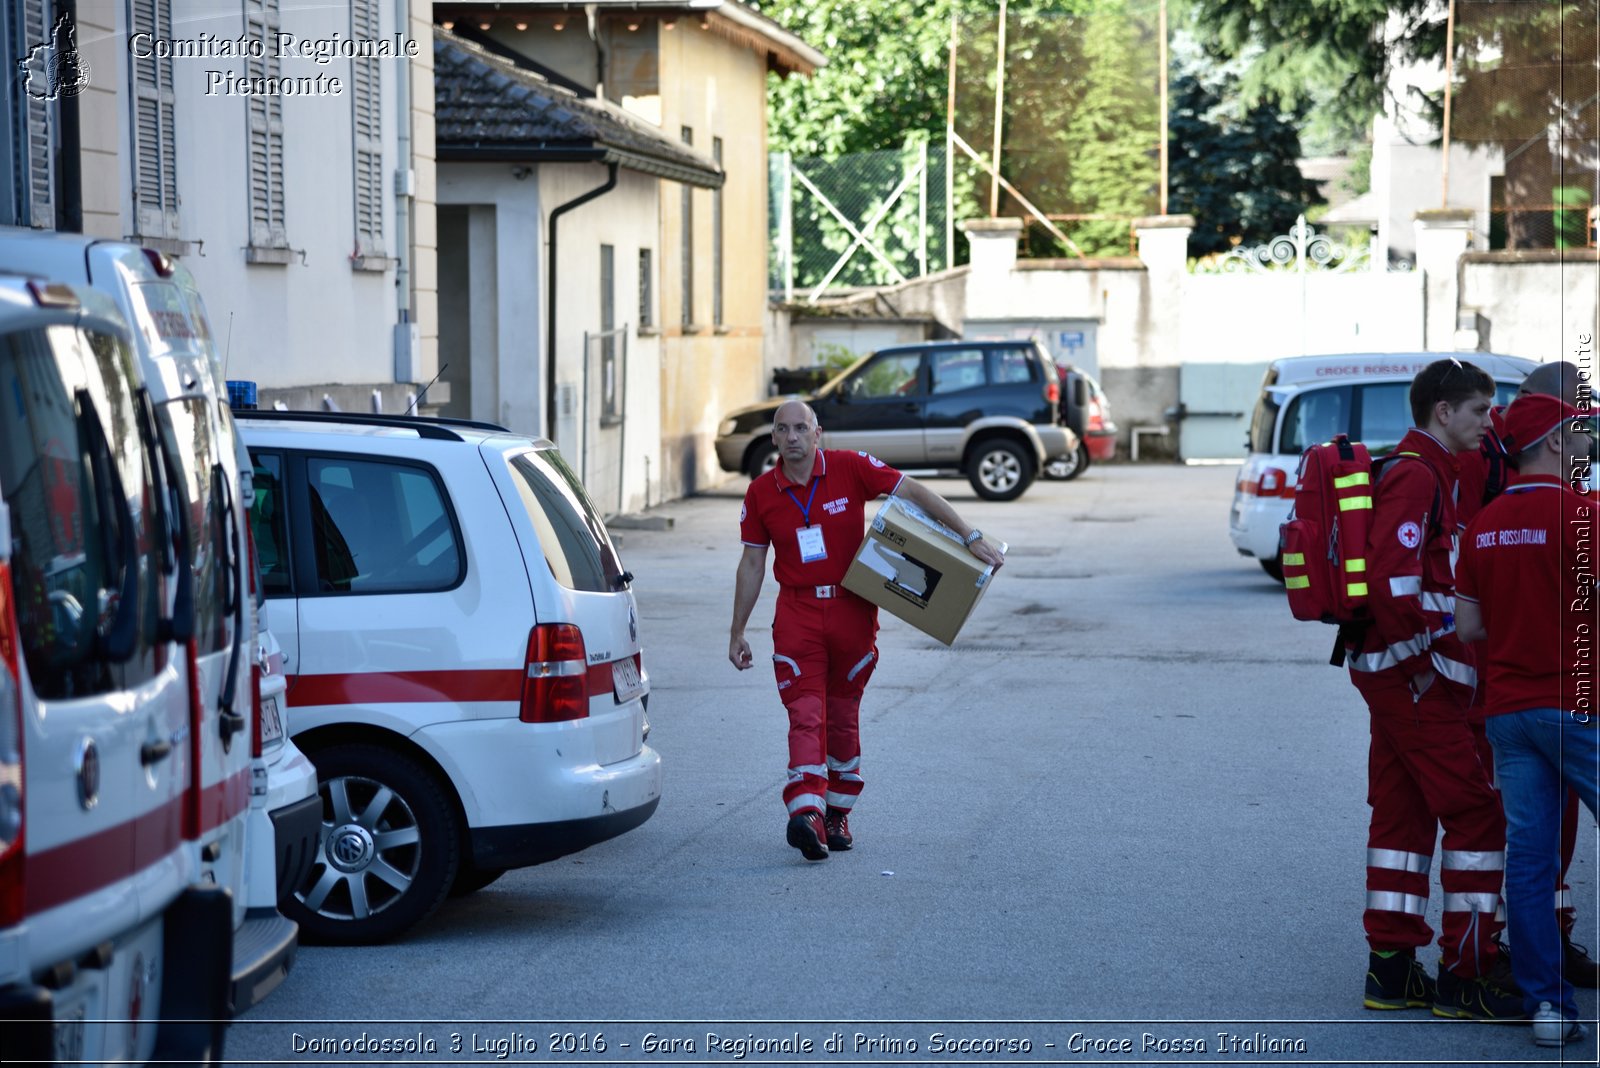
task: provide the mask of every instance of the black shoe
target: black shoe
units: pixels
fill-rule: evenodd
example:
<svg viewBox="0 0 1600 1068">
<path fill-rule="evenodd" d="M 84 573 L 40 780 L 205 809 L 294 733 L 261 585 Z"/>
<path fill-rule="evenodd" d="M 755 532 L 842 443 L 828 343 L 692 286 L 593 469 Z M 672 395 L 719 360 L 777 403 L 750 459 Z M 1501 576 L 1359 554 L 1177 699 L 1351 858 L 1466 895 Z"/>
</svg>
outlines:
<svg viewBox="0 0 1600 1068">
<path fill-rule="evenodd" d="M 1527 1019 L 1521 995 L 1507 991 L 1488 976 L 1464 978 L 1442 967 L 1438 974 L 1437 993 L 1432 1009 L 1434 1015 L 1446 1018 L 1465 1019 L 1508 1020 L 1522 1021 Z"/>
<path fill-rule="evenodd" d="M 849 828 L 849 810 L 829 806 L 825 816 L 825 823 L 827 846 L 830 851 L 847 851 L 852 848 L 853 838 Z"/>
<path fill-rule="evenodd" d="M 1600 964 L 1588 956 L 1586 948 L 1567 939 L 1565 943 L 1563 959 L 1563 974 L 1566 980 L 1576 987 L 1591 988 L 1600 987 Z"/>
<path fill-rule="evenodd" d="M 1487 976 L 1491 983 L 1508 993 L 1520 997 L 1524 994 L 1516 981 L 1512 967 L 1510 948 L 1502 941 L 1496 938 L 1497 957 Z"/>
<path fill-rule="evenodd" d="M 1435 985 L 1433 980 L 1411 954 L 1398 951 L 1385 958 L 1374 952 L 1369 952 L 1369 967 L 1366 978 L 1363 1007 L 1374 1010 L 1398 1010 L 1410 1008 L 1427 1008 L 1435 1003 Z"/>
<path fill-rule="evenodd" d="M 828 856 L 828 847 L 824 843 L 824 829 L 822 816 L 813 810 L 794 814 L 789 820 L 786 833 L 788 844 L 800 850 L 804 858 L 810 861 L 826 860 Z"/>
</svg>

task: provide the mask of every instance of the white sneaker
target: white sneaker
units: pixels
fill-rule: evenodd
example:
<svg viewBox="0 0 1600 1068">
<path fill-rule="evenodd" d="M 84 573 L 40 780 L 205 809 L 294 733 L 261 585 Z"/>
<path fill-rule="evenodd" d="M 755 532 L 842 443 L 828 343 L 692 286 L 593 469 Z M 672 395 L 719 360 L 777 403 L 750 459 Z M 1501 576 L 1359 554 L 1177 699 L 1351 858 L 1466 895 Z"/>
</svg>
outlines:
<svg viewBox="0 0 1600 1068">
<path fill-rule="evenodd" d="M 1548 1002 L 1541 1002 L 1534 1016 L 1532 1025 L 1535 1044 L 1542 1047 L 1560 1047 L 1566 1044 L 1583 1040 L 1587 1035 L 1587 1029 L 1578 1021 L 1569 1021 Z"/>
</svg>

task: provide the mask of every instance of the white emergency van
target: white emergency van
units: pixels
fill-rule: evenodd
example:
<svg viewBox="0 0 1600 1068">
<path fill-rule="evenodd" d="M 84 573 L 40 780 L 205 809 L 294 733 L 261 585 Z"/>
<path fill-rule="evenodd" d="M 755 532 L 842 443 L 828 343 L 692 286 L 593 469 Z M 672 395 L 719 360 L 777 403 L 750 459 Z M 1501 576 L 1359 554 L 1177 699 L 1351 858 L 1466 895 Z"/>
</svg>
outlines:
<svg viewBox="0 0 1600 1068">
<path fill-rule="evenodd" d="M 183 744 L 201 787 L 187 796 L 181 812 L 181 831 L 203 878 L 231 892 L 233 912 L 232 976 L 225 1007 L 239 1013 L 260 1001 L 286 977 L 298 945 L 297 926 L 277 911 L 279 884 L 297 882 L 321 829 L 314 771 L 306 760 L 284 759 L 286 740 L 259 738 L 256 687 L 260 656 L 251 601 L 247 484 L 241 485 L 240 455 L 211 326 L 190 272 L 159 252 L 127 243 L 66 234 L 0 227 L 0 269 L 98 290 L 110 297 L 130 329 L 137 378 L 148 390 L 167 485 L 183 505 L 173 509 L 175 548 L 184 562 L 168 595 L 172 625 L 190 704 Z M 281 878 L 269 858 L 302 857 L 301 867 Z M 276 814 L 263 807 L 274 799 L 284 806 Z"/>
<path fill-rule="evenodd" d="M 1444 353 L 1322 355 L 1280 358 L 1268 366 L 1249 429 L 1249 453 L 1237 477 L 1230 517 L 1230 535 L 1239 555 L 1255 558 L 1268 573 L 1281 581 L 1279 530 L 1293 503 L 1300 456 L 1307 447 L 1329 441 L 1340 432 L 1366 444 L 1374 456 L 1391 451 L 1413 424 L 1409 401 L 1410 381 L 1428 364 L 1451 355 Z M 1538 363 L 1524 358 L 1482 353 L 1456 354 L 1487 372 L 1497 382 L 1496 405 L 1509 403 L 1523 379 Z"/>
<path fill-rule="evenodd" d="M 202 1064 L 221 1059 L 228 1010 L 232 905 L 227 888 L 211 880 L 185 833 L 187 815 L 205 802 L 191 742 L 189 677 L 175 636 L 185 604 L 168 596 L 183 571 L 152 400 L 139 383 L 129 334 L 111 300 L 93 291 L 0 275 L 0 602 L 0 1050 L 8 1063 L 142 1063 L 153 1058 Z"/>
</svg>

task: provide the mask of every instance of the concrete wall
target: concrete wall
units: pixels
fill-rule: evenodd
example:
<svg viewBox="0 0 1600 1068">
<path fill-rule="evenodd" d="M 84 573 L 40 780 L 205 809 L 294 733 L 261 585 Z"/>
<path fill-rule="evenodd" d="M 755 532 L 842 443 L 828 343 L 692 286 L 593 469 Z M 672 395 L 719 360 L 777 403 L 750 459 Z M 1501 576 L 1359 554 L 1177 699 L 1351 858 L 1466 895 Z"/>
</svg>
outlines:
<svg viewBox="0 0 1600 1068">
<path fill-rule="evenodd" d="M 1544 361 L 1575 360 L 1585 334 L 1592 341 L 1600 332 L 1596 301 L 1600 296 L 1600 265 L 1595 250 L 1540 251 L 1526 250 L 1466 254 L 1460 268 L 1462 309 L 1477 312 L 1479 326 L 1478 349 Z"/>
<path fill-rule="evenodd" d="M 666 136 L 677 138 L 685 125 L 692 129 L 695 148 L 710 155 L 713 136 L 722 138 L 724 171 L 723 324 L 712 323 L 712 192 L 693 191 L 694 296 L 689 328 L 683 325 L 683 279 L 681 265 L 684 231 L 678 184 L 661 184 L 660 305 L 663 339 L 660 386 L 661 490 L 666 497 L 688 494 L 727 478 L 716 462 L 712 441 L 726 412 L 765 396 L 762 337 L 766 311 L 767 247 L 766 70 L 765 57 L 702 28 L 692 18 L 660 31 L 661 124 Z"/>
</svg>

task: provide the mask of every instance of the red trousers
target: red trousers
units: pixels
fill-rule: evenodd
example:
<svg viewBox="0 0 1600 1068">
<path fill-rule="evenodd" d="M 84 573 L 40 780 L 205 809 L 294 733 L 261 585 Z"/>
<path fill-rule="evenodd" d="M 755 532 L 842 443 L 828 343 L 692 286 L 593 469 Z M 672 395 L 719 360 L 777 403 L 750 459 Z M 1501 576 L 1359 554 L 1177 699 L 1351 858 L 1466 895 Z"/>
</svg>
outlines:
<svg viewBox="0 0 1600 1068">
<path fill-rule="evenodd" d="M 785 587 L 779 592 L 773 628 L 774 668 L 778 691 L 789 717 L 789 767 L 783 797 L 789 814 L 810 810 L 823 811 L 826 806 L 849 810 L 862 790 L 858 723 L 861 695 L 876 666 L 877 607 L 835 586 L 836 597 L 823 599 Z"/>
<path fill-rule="evenodd" d="M 1363 919 L 1369 943 L 1374 951 L 1411 951 L 1430 942 L 1433 934 L 1425 919 L 1432 855 L 1440 824 L 1444 830 L 1440 882 L 1444 894 L 1440 965 L 1467 979 L 1488 972 L 1498 953 L 1494 940 L 1504 869 L 1505 820 L 1466 718 L 1466 701 L 1441 677 L 1416 701 L 1405 683 L 1370 677 L 1361 688 L 1371 713 L 1368 802 L 1372 809 L 1367 852 L 1367 905 Z"/>
<path fill-rule="evenodd" d="M 1566 883 L 1566 875 L 1570 868 L 1575 852 L 1579 810 L 1579 796 L 1576 790 L 1569 788 L 1566 792 L 1565 808 L 1562 822 L 1560 882 L 1555 888 L 1554 905 L 1562 932 L 1570 938 L 1575 925 L 1575 908 L 1572 902 L 1570 886 Z M 1498 793 L 1498 786 L 1494 776 L 1494 760 L 1493 749 L 1487 738 L 1485 720 L 1476 717 L 1470 724 L 1480 759 Z M 1501 916 L 1501 926 L 1505 925 Z"/>
</svg>

